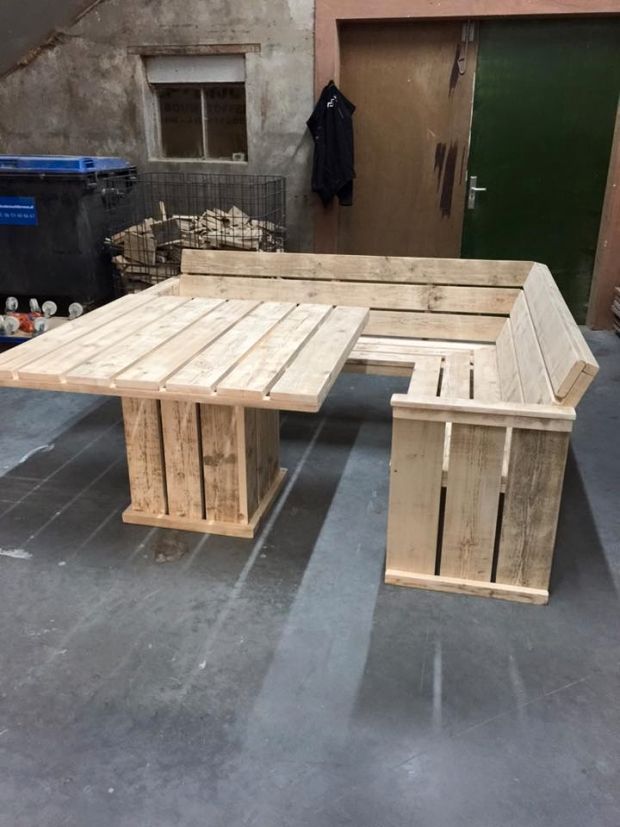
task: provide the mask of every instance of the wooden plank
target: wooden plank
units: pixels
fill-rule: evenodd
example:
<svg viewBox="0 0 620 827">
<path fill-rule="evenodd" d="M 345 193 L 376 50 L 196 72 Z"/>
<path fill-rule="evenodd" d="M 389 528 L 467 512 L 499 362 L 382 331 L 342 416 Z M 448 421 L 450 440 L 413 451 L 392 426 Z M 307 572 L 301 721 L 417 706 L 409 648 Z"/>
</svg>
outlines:
<svg viewBox="0 0 620 827">
<path fill-rule="evenodd" d="M 516 427 L 539 430 L 571 431 L 575 417 L 575 410 L 565 406 L 509 403 L 502 402 L 492 403 L 480 402 L 476 400 L 452 400 L 418 396 L 414 398 L 404 394 L 392 394 L 391 401 L 394 417 L 409 419 L 426 419 L 436 421 L 460 422 L 464 424 L 481 424 L 499 428 Z"/>
<path fill-rule="evenodd" d="M 596 362 L 580 331 L 568 309 L 548 269 L 542 265 L 534 265 L 524 287 L 524 293 L 554 393 L 560 399 L 564 398 L 587 365 L 596 368 Z"/>
<path fill-rule="evenodd" d="M 503 511 L 496 580 L 502 583 L 546 589 L 549 582 L 569 439 L 569 435 L 513 429 L 508 476 Z"/>
<path fill-rule="evenodd" d="M 431 575 L 413 574 L 395 569 L 386 569 L 385 582 L 391 585 L 410 587 L 422 589 L 475 596 L 496 598 L 537 605 L 544 605 L 548 603 L 549 595 L 547 589 L 536 589 L 490 582 L 485 582 L 460 578 L 452 578 L 441 575 L 437 576 Z"/>
<path fill-rule="evenodd" d="M 272 485 L 274 480 L 280 472 L 279 448 L 280 442 L 280 433 L 279 412 L 260 410 L 256 409 L 257 458 L 258 491 L 261 501 Z"/>
<path fill-rule="evenodd" d="M 65 373 L 67 384 L 80 383 L 94 388 L 112 385 L 116 376 L 121 373 L 197 320 L 205 316 L 212 309 L 212 305 L 198 300 L 187 300 L 175 297 L 166 297 L 156 301 L 181 302 L 175 306 L 155 325 L 144 323 L 138 310 L 131 320 L 135 330 L 124 339 L 114 345 L 101 351 Z"/>
<path fill-rule="evenodd" d="M 244 408 L 237 406 L 216 406 L 203 403 L 200 407 L 205 502 L 207 519 L 211 521 L 234 523 L 247 523 L 247 514 L 242 513 L 240 482 L 241 447 L 239 440 L 240 426 L 244 425 Z"/>
<path fill-rule="evenodd" d="M 167 491 L 168 513 L 173 516 L 204 519 L 203 489 L 201 461 L 201 448 L 199 436 L 198 409 L 196 403 L 182 403 L 163 401 L 161 405 L 161 415 Z"/>
<path fill-rule="evenodd" d="M 497 359 L 501 399 L 508 402 L 523 402 L 524 400 L 512 329 L 512 322 L 508 318 L 496 341 Z"/>
<path fill-rule="evenodd" d="M 492 427 L 463 425 L 454 423 L 452 429 L 441 556 L 440 572 L 442 576 L 489 581 L 491 576 L 501 482 L 503 456 L 506 433 L 504 429 Z"/>
<path fill-rule="evenodd" d="M 116 377 L 115 382 L 118 388 L 161 389 L 171 375 L 178 371 L 193 357 L 217 339 L 251 311 L 257 307 L 257 303 L 253 301 L 233 300 L 225 302 L 221 300 L 202 300 L 213 302 L 214 309 L 207 316 L 199 319 Z"/>
<path fill-rule="evenodd" d="M 478 285 L 521 287 L 528 275 L 532 263 L 520 261 L 499 261 L 438 258 L 419 258 L 388 256 L 372 256 L 296 253 L 262 253 L 184 249 L 182 259 L 181 291 L 187 291 L 187 275 L 221 275 L 259 277 L 276 277 L 296 279 L 343 280 L 415 284 Z"/>
<path fill-rule="evenodd" d="M 496 316 L 481 316 L 382 310 L 371 310 L 369 320 L 364 331 L 365 335 L 378 336 L 393 336 L 435 339 L 444 339 L 472 342 L 494 342 L 504 323 L 504 319 Z"/>
<path fill-rule="evenodd" d="M 368 312 L 365 308 L 349 307 L 337 307 L 311 338 L 306 345 L 271 389 L 270 398 L 274 403 L 287 405 L 294 401 L 301 402 L 319 407 L 332 384 L 335 376 L 339 373 L 367 319 Z"/>
<path fill-rule="evenodd" d="M 495 347 L 487 347 L 478 349 L 473 352 L 473 398 L 482 402 L 499 402 L 501 399 L 500 382 L 497 358 L 497 352 Z"/>
<path fill-rule="evenodd" d="M 259 501 L 258 468 L 257 409 L 245 407 L 238 420 L 239 468 L 240 511 L 247 522 L 258 506 Z"/>
<path fill-rule="evenodd" d="M 121 317 L 129 318 L 131 313 L 140 307 L 146 305 L 153 300 L 153 296 L 146 298 L 139 294 L 126 296 L 87 314 L 75 320 L 31 340 L 0 355 L 0 378 L 16 378 L 18 370 L 36 359 L 52 353 L 58 348 L 69 342 L 77 343 L 81 337 Z"/>
<path fill-rule="evenodd" d="M 416 397 L 416 395 L 429 396 L 437 395 L 439 388 L 439 384 L 442 362 L 442 357 L 437 355 L 422 355 L 416 357 L 415 365 L 412 374 L 411 379 L 407 393 L 407 396 L 411 396 Z"/>
<path fill-rule="evenodd" d="M 123 513 L 123 519 L 125 523 L 188 531 L 249 539 L 254 537 L 260 523 L 268 512 L 281 490 L 286 471 L 280 470 L 258 508 L 251 518 L 246 522 L 217 521 L 208 519 L 204 520 L 168 515 L 146 514 L 128 509 Z"/>
<path fill-rule="evenodd" d="M 470 399 L 471 374 L 471 354 L 466 351 L 456 351 L 446 354 L 444 361 L 440 397 L 447 399 Z"/>
<path fill-rule="evenodd" d="M 427 310 L 430 288 L 426 285 L 417 285 L 358 282 L 353 290 L 351 284 L 343 281 L 331 280 L 327 282 L 296 279 L 264 278 L 216 276 L 183 276 L 183 290 L 186 295 L 200 295 L 227 298 L 245 298 L 263 301 L 288 301 L 325 304 L 384 308 L 408 310 Z"/>
<path fill-rule="evenodd" d="M 482 314 L 495 314 L 508 315 L 516 299 L 521 291 L 515 288 L 487 287 L 477 286 L 466 287 L 448 286 L 433 286 L 430 292 L 429 310 L 436 311 Z"/>
<path fill-rule="evenodd" d="M 159 402 L 152 400 L 142 400 L 125 398 L 122 402 L 128 469 L 131 494 L 131 507 L 134 512 L 143 512 L 151 514 L 166 514 L 167 504 L 159 406 Z"/>
<path fill-rule="evenodd" d="M 155 298 L 149 303 L 100 327 L 95 328 L 92 332 L 84 334 L 77 342 L 71 341 L 64 345 L 56 348 L 50 353 L 46 353 L 18 370 L 18 377 L 49 382 L 54 380 L 60 382 L 66 374 L 88 360 L 96 357 L 118 342 L 126 342 L 135 329 L 136 319 L 141 327 L 155 325 L 171 311 L 188 301 L 177 297 L 164 296 Z"/>
<path fill-rule="evenodd" d="M 551 386 L 545 363 L 543 358 L 524 294 L 520 294 L 511 313 L 511 326 L 516 348 L 516 355 L 525 403 L 549 403 L 555 399 Z"/>
<path fill-rule="evenodd" d="M 445 428 L 444 423 L 424 422 L 411 422 L 395 419 L 393 425 L 387 541 L 387 567 L 399 569 L 413 573 L 434 573 L 436 560 Z"/>
<path fill-rule="evenodd" d="M 266 302 L 241 319 L 238 323 L 172 375 L 166 382 L 166 389 L 172 391 L 194 391 L 199 389 L 203 392 L 213 392 L 218 384 L 229 371 L 266 336 L 275 325 L 289 314 L 294 307 L 291 303 Z"/>
<path fill-rule="evenodd" d="M 256 346 L 252 351 L 242 358 L 229 374 L 218 383 L 217 394 L 223 398 L 228 396 L 249 401 L 266 396 L 272 386 L 282 375 L 289 364 L 331 311 L 331 307 L 324 305 L 309 305 L 301 304 L 273 328 Z"/>
</svg>

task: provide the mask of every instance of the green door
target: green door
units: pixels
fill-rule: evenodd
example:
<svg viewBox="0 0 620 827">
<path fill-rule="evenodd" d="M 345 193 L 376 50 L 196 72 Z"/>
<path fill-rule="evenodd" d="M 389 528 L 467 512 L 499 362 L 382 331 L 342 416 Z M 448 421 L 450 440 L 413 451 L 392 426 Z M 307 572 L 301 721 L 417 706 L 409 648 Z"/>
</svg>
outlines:
<svg viewBox="0 0 620 827">
<path fill-rule="evenodd" d="M 476 177 L 478 188 L 473 209 L 466 204 L 462 250 L 463 257 L 536 260 L 548 265 L 578 322 L 584 322 L 590 286 L 620 86 L 620 19 L 534 20 L 481 23 L 468 175 Z"/>
</svg>

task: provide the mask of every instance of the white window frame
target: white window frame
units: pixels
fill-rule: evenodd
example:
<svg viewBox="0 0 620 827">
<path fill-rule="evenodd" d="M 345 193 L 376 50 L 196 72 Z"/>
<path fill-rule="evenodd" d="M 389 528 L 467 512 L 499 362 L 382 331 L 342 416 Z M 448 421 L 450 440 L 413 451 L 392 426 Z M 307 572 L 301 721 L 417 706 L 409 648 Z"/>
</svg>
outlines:
<svg viewBox="0 0 620 827">
<path fill-rule="evenodd" d="M 249 144 L 247 108 L 247 92 L 245 54 L 229 54 L 182 56 L 160 56 L 146 57 L 144 62 L 147 86 L 150 93 L 145 103 L 147 114 L 147 124 L 151 122 L 153 128 L 147 130 L 147 142 L 149 146 L 149 156 L 152 160 L 185 163 L 248 164 Z M 205 90 L 207 85 L 212 84 L 224 85 L 242 83 L 246 107 L 246 151 L 244 161 L 226 157 L 214 157 L 209 155 Z M 167 87 L 176 88 L 184 87 L 200 89 L 203 148 L 203 156 L 193 158 L 168 156 L 164 154 L 159 91 Z"/>
</svg>

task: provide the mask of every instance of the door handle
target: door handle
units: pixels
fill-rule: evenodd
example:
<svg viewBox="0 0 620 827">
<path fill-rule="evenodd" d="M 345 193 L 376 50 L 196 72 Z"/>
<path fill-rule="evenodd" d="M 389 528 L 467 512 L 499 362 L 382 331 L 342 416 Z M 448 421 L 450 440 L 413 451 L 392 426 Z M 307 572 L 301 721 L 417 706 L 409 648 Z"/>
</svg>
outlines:
<svg viewBox="0 0 620 827">
<path fill-rule="evenodd" d="M 486 192 L 488 188 L 477 186 L 477 176 L 471 175 L 469 178 L 468 194 L 467 201 L 467 209 L 474 209 L 476 205 L 476 198 L 478 192 Z"/>
</svg>

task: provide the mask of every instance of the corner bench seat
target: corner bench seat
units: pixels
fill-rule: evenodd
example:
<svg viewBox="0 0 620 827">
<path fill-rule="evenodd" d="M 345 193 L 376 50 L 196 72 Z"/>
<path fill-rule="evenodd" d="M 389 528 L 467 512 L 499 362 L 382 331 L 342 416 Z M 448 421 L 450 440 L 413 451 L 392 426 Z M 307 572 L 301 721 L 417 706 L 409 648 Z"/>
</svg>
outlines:
<svg viewBox="0 0 620 827">
<path fill-rule="evenodd" d="M 392 395 L 393 427 L 386 570 L 387 583 L 546 603 L 568 443 L 577 405 L 599 368 L 546 266 L 530 262 L 222 252 L 186 250 L 183 254 L 180 295 L 342 304 L 368 307 L 369 319 L 346 364 L 346 370 L 412 376 L 407 393 Z"/>
</svg>

